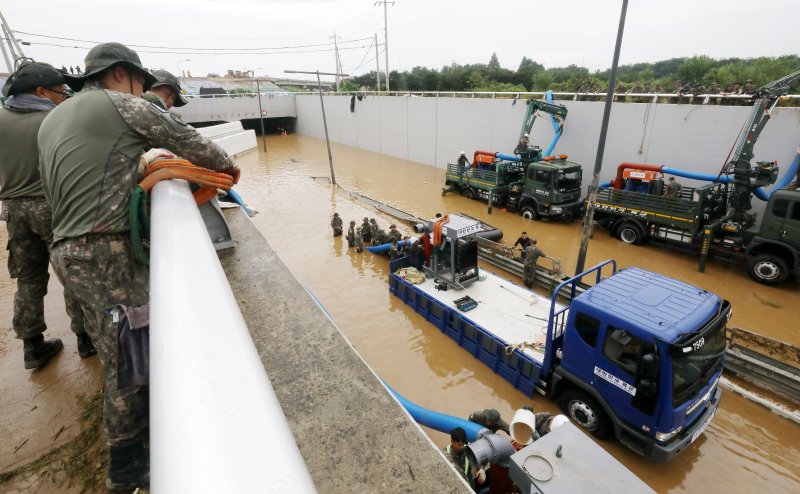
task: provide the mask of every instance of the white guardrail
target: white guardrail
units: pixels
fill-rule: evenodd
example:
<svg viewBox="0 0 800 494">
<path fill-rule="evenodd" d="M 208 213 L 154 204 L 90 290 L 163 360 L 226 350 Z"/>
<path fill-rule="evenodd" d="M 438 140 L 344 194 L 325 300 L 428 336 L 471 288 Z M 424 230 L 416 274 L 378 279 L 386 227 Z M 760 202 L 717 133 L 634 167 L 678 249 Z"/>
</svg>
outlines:
<svg viewBox="0 0 800 494">
<path fill-rule="evenodd" d="M 244 321 L 187 183 L 178 179 L 157 184 L 152 191 L 151 242 L 150 418 L 151 436 L 151 487 L 153 493 L 184 493 L 315 492 L 315 488 Z"/>
</svg>

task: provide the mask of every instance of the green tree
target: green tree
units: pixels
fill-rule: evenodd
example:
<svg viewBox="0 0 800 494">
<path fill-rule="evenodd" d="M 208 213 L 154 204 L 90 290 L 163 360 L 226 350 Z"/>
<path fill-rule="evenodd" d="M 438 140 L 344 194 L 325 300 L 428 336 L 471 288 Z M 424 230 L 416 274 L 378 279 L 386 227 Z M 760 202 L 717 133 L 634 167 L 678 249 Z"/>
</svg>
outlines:
<svg viewBox="0 0 800 494">
<path fill-rule="evenodd" d="M 694 56 L 685 60 L 680 66 L 678 70 L 678 78 L 684 82 L 698 82 L 703 81 L 707 73 L 716 66 L 716 62 L 711 58 L 704 55 Z"/>
<path fill-rule="evenodd" d="M 500 69 L 500 65 L 496 53 L 493 53 L 489 62 L 488 67 L 491 70 L 496 70 Z"/>
</svg>

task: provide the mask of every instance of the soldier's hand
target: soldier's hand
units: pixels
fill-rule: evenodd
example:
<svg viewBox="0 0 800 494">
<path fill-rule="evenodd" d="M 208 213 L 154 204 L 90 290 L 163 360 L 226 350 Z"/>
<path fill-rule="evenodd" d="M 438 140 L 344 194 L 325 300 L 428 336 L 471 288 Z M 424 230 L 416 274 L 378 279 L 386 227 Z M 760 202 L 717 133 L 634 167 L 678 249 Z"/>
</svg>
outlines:
<svg viewBox="0 0 800 494">
<path fill-rule="evenodd" d="M 227 174 L 231 176 L 234 184 L 238 184 L 240 177 L 241 172 L 240 168 L 236 167 L 230 167 L 225 169 L 219 170 L 219 172 Z"/>
<path fill-rule="evenodd" d="M 140 165 L 146 168 L 158 159 L 170 159 L 176 157 L 173 153 L 165 149 L 159 148 L 153 148 L 148 151 L 144 153 L 140 159 Z"/>
</svg>

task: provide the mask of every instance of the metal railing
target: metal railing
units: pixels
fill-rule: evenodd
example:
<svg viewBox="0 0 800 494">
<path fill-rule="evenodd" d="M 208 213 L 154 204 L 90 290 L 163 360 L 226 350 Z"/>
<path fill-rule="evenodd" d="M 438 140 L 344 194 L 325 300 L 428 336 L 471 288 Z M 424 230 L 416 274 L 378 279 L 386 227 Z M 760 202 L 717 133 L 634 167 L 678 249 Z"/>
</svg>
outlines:
<svg viewBox="0 0 800 494">
<path fill-rule="evenodd" d="M 316 492 L 313 483 L 245 323 L 187 183 L 179 180 L 159 182 L 153 189 L 151 249 L 150 408 L 151 485 L 153 492 L 181 492 L 204 493 L 229 492 Z"/>
</svg>

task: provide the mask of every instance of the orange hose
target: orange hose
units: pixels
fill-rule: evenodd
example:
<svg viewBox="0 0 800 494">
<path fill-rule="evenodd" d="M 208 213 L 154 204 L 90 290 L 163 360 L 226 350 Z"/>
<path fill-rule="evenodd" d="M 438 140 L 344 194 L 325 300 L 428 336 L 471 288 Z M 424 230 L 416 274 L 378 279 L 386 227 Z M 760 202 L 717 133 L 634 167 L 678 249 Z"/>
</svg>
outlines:
<svg viewBox="0 0 800 494">
<path fill-rule="evenodd" d="M 217 189 L 230 190 L 234 183 L 233 178 L 228 174 L 214 171 L 192 164 L 187 159 L 159 159 L 145 169 L 145 178 L 138 184 L 145 192 L 149 192 L 155 184 L 162 180 L 177 179 L 184 179 L 201 187 L 193 195 L 198 206 L 215 197 Z"/>
<path fill-rule="evenodd" d="M 437 247 L 441 245 L 443 241 L 442 236 L 442 229 L 443 225 L 449 221 L 449 215 L 444 215 L 443 217 L 439 218 L 434 222 L 433 229 L 433 245 Z"/>
</svg>

